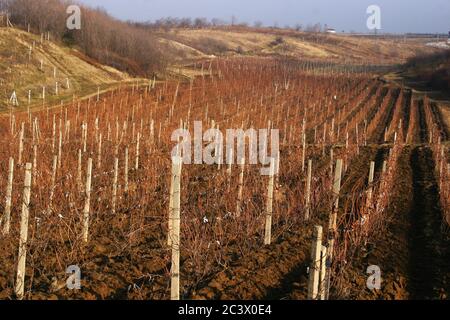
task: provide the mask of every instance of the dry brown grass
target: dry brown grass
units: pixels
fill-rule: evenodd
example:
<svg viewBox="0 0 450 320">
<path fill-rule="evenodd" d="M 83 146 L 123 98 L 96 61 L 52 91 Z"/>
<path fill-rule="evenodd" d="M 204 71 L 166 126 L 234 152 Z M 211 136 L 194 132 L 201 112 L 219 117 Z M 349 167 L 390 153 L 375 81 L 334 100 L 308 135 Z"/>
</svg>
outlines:
<svg viewBox="0 0 450 320">
<path fill-rule="evenodd" d="M 373 62 L 385 64 L 396 63 L 402 63 L 418 53 L 430 53 L 436 50 L 425 46 L 423 40 L 396 38 L 374 38 L 358 36 L 342 35 L 314 34 L 284 30 L 254 29 L 218 29 L 177 29 L 159 35 L 169 43 L 174 42 L 173 46 L 180 50 L 180 43 L 184 46 L 187 55 L 194 50 L 197 55 L 199 51 L 207 55 L 233 55 L 237 54 L 246 55 L 278 55 L 294 57 L 303 57 L 318 59 L 332 59 L 341 61 L 364 62 Z M 283 42 L 277 45 L 273 45 L 275 39 L 282 38 Z"/>
<path fill-rule="evenodd" d="M 51 42 L 40 43 L 40 37 L 13 28 L 1 28 L 0 33 L 0 72 L 1 76 L 0 91 L 0 112 L 7 110 L 6 100 L 10 98 L 11 94 L 15 90 L 19 99 L 20 107 L 25 108 L 28 104 L 28 90 L 32 90 L 31 104 L 41 104 L 42 87 L 46 86 L 46 102 L 57 102 L 61 100 L 71 98 L 74 94 L 81 96 L 96 91 L 98 86 L 105 88 L 117 82 L 129 79 L 129 76 L 110 67 L 102 66 L 95 62 L 90 60 L 77 51 L 59 46 Z M 60 85 L 59 95 L 55 95 L 55 85 L 57 81 Z M 31 59 L 29 59 L 29 49 L 34 44 Z M 71 87 L 67 89 L 66 82 L 67 77 Z M 44 63 L 42 71 L 40 67 L 41 59 Z M 56 66 L 57 73 L 55 78 L 53 73 Z"/>
</svg>

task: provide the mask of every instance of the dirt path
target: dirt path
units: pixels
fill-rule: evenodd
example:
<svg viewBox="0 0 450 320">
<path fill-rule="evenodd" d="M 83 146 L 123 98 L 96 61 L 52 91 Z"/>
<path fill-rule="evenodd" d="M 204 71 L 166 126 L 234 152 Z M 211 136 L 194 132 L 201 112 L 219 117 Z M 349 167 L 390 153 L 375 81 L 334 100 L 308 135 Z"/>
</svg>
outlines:
<svg viewBox="0 0 450 320">
<path fill-rule="evenodd" d="M 425 112 L 424 103 L 422 99 L 418 100 L 418 104 L 419 128 L 418 127 L 419 132 L 420 142 L 423 143 L 427 143 L 429 138 L 428 135 L 428 129 L 427 125 Z"/>
<path fill-rule="evenodd" d="M 448 239 L 443 228 L 443 217 L 439 203 L 439 191 L 434 174 L 434 162 L 431 150 L 426 147 L 417 147 L 412 152 L 410 160 L 413 178 L 413 205 L 410 216 L 411 226 L 409 247 L 410 255 L 410 264 L 409 268 L 410 280 L 409 290 L 411 294 L 411 299 L 429 299 L 442 298 L 442 294 L 448 293 L 449 285 L 446 281 L 450 271 L 448 245 Z"/>
<path fill-rule="evenodd" d="M 392 198 L 386 216 L 386 230 L 371 241 L 369 246 L 364 249 L 351 259 L 352 263 L 343 274 L 344 279 L 340 299 L 376 300 L 439 299 L 450 299 L 450 232 L 444 227 L 442 213 L 439 204 L 438 191 L 434 174 L 434 163 L 430 149 L 424 145 L 416 147 L 406 147 L 399 160 L 396 187 L 393 191 Z M 366 288 L 367 275 L 365 271 L 369 265 L 375 265 L 380 267 L 382 274 L 382 289 L 373 291 Z"/>
</svg>

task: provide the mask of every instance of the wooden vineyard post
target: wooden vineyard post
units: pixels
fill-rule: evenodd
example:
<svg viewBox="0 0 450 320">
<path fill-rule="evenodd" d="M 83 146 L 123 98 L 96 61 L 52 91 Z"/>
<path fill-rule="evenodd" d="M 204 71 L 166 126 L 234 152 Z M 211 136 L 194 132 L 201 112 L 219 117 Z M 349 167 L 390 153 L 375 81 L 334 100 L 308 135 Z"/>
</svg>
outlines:
<svg viewBox="0 0 450 320">
<path fill-rule="evenodd" d="M 320 279 L 320 274 L 322 243 L 322 238 L 323 230 L 322 226 L 315 226 L 314 237 L 312 246 L 311 259 L 311 263 L 309 271 L 308 296 L 308 300 L 316 300 L 318 299 Z"/>
<path fill-rule="evenodd" d="M 373 160 L 370 164 L 369 180 L 368 181 L 369 188 L 367 192 L 367 207 L 370 207 L 372 203 L 373 187 L 374 176 L 375 170 L 375 163 Z"/>
<path fill-rule="evenodd" d="M 50 194 L 49 205 L 49 213 L 52 208 L 52 203 L 54 196 L 54 192 L 55 188 L 56 180 L 57 169 L 58 157 L 55 155 L 53 159 L 52 173 L 51 180 Z"/>
<path fill-rule="evenodd" d="M 269 178 L 268 191 L 266 209 L 265 235 L 264 242 L 265 245 L 271 245 L 272 227 L 273 204 L 274 191 L 274 187 L 275 167 L 275 159 L 273 158 L 271 159 L 270 168 L 270 174 Z"/>
<path fill-rule="evenodd" d="M 331 263 L 333 258 L 334 247 L 335 237 L 337 225 L 337 215 L 339 207 L 339 197 L 341 185 L 343 163 L 342 159 L 338 159 L 336 165 L 334 180 L 333 185 L 333 207 L 330 215 L 329 224 L 329 241 L 328 250 L 327 255 L 328 253 L 327 270 L 327 298 L 330 288 Z"/>
<path fill-rule="evenodd" d="M 21 126 L 21 130 L 19 140 L 19 149 L 18 164 L 20 165 L 22 164 L 22 160 L 24 139 L 25 127 L 24 123 L 22 123 Z"/>
<path fill-rule="evenodd" d="M 53 121 L 52 138 L 52 153 L 54 153 L 55 145 L 56 128 L 56 122 L 55 120 L 56 116 L 54 113 L 53 117 Z"/>
<path fill-rule="evenodd" d="M 173 210 L 174 190 L 174 186 L 173 175 L 172 173 L 170 185 L 169 200 L 169 210 L 168 229 L 168 247 L 172 247 L 172 242 L 173 222 Z"/>
<path fill-rule="evenodd" d="M 98 151 L 97 168 L 99 169 L 101 168 L 102 158 L 102 133 L 100 133 L 98 143 Z"/>
<path fill-rule="evenodd" d="M 333 146 L 331 146 L 330 153 L 330 180 L 333 179 L 334 165 L 334 151 Z"/>
<path fill-rule="evenodd" d="M 171 234 L 173 229 L 173 218 L 172 220 L 173 215 L 173 211 L 174 191 L 174 183 L 172 179 L 170 185 L 169 205 L 169 212 L 168 231 L 168 246 L 171 247 L 172 245 L 172 238 Z M 176 152 L 176 156 L 174 157 L 179 157 L 180 155 L 180 151 L 178 147 L 177 146 Z M 173 176 L 170 178 L 173 179 Z"/>
<path fill-rule="evenodd" d="M 135 168 L 136 172 L 139 168 L 139 164 L 140 148 L 140 143 L 141 135 L 139 131 L 137 134 L 136 151 Z"/>
<path fill-rule="evenodd" d="M 18 261 L 17 276 L 15 289 L 15 293 L 18 299 L 22 300 L 24 296 L 24 286 L 26 266 L 27 245 L 28 237 L 29 204 L 30 204 L 31 191 L 32 169 L 32 164 L 27 162 L 26 166 L 24 183 L 23 198 L 21 218 L 20 229 L 20 237 L 19 244 Z"/>
<path fill-rule="evenodd" d="M 81 193 L 83 189 L 82 174 L 82 152 L 80 148 L 78 151 L 78 163 L 77 174 L 77 178 L 78 186 Z"/>
<path fill-rule="evenodd" d="M 172 220 L 172 229 L 170 233 L 172 252 L 171 279 L 171 300 L 180 300 L 180 213 L 181 191 L 182 157 L 172 157 L 172 183 L 173 187 L 172 200 L 173 207 L 171 211 L 171 217 L 168 218 Z"/>
<path fill-rule="evenodd" d="M 305 170 L 305 166 L 306 150 L 306 121 L 304 118 L 303 122 L 302 133 L 302 172 L 303 174 Z"/>
<path fill-rule="evenodd" d="M 116 156 L 114 163 L 114 171 L 113 186 L 112 205 L 112 213 L 115 214 L 116 212 L 116 205 L 117 193 L 118 175 L 118 165 L 119 161 L 117 157 Z"/>
<path fill-rule="evenodd" d="M 346 135 L 346 141 L 345 145 L 346 145 L 345 149 L 348 150 L 349 146 L 349 134 L 347 130 Z"/>
<path fill-rule="evenodd" d="M 14 169 L 14 159 L 10 157 L 9 162 L 9 166 L 8 179 L 6 193 L 6 200 L 4 216 L 3 221 L 3 235 L 8 235 L 10 231 L 11 208 L 12 192 L 13 185 Z"/>
<path fill-rule="evenodd" d="M 305 209 L 305 220 L 308 221 L 310 217 L 310 212 L 311 194 L 311 190 L 312 170 L 312 160 L 309 160 L 308 163 L 308 168 L 306 186 L 306 190 Z"/>
<path fill-rule="evenodd" d="M 231 185 L 232 168 L 233 162 L 233 148 L 231 148 L 227 150 L 228 154 L 227 161 L 229 161 L 227 169 L 228 181 L 228 190 L 230 189 Z"/>
<path fill-rule="evenodd" d="M 129 159 L 129 155 L 128 148 L 126 148 L 125 151 L 125 161 L 124 176 L 125 182 L 124 191 L 127 192 L 128 192 L 129 188 L 128 180 L 128 176 L 129 168 L 128 170 Z"/>
<path fill-rule="evenodd" d="M 91 194 L 91 190 L 92 168 L 92 162 L 93 164 L 92 157 L 88 159 L 87 173 L 85 191 L 85 203 L 83 215 L 83 240 L 86 244 L 88 242 L 89 224 L 90 204 Z"/>
<path fill-rule="evenodd" d="M 83 152 L 86 153 L 87 151 L 87 136 L 88 132 L 87 129 L 87 124 L 86 122 L 83 126 Z"/>
<path fill-rule="evenodd" d="M 34 145 L 33 148 L 33 170 L 32 183 L 36 183 L 37 173 L 37 145 Z"/>
<path fill-rule="evenodd" d="M 241 158 L 240 160 L 241 170 L 239 177 L 239 182 L 238 193 L 236 209 L 236 217 L 240 217 L 242 208 L 241 208 L 243 193 L 244 178 L 245 164 L 245 158 Z"/>
<path fill-rule="evenodd" d="M 62 148 L 62 132 L 60 128 L 59 132 L 59 136 L 58 151 L 58 169 L 62 168 L 61 167 Z"/>
</svg>

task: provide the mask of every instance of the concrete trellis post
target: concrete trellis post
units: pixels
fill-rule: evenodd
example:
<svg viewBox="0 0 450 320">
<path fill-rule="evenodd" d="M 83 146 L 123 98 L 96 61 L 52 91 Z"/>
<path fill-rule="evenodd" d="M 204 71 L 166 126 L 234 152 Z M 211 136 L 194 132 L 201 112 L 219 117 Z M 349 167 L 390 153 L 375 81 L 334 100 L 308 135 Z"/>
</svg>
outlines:
<svg viewBox="0 0 450 320">
<path fill-rule="evenodd" d="M 272 226 L 273 204 L 274 190 L 275 164 L 276 159 L 272 158 L 270 164 L 270 174 L 268 187 L 268 191 L 266 209 L 265 235 L 264 242 L 265 245 L 269 245 L 271 244 Z"/>
<path fill-rule="evenodd" d="M 85 203 L 83 215 L 83 240 L 86 244 L 88 242 L 89 226 L 90 204 L 91 194 L 91 190 L 92 168 L 92 162 L 93 164 L 92 158 L 88 158 L 87 173 L 85 191 Z"/>
<path fill-rule="evenodd" d="M 20 237 L 19 244 L 18 261 L 17 276 L 15 288 L 15 293 L 18 299 L 22 300 L 24 296 L 24 286 L 26 267 L 27 244 L 28 238 L 28 231 L 29 209 L 31 193 L 32 167 L 32 163 L 27 163 L 26 166 L 24 183 L 23 198 L 21 218 L 20 229 Z"/>
<path fill-rule="evenodd" d="M 312 170 L 312 160 L 309 160 L 308 163 L 307 179 L 306 183 L 305 208 L 305 220 L 308 221 L 310 217 L 311 197 L 311 190 Z"/>
<path fill-rule="evenodd" d="M 330 231 L 333 236 L 330 240 L 329 251 L 329 256 L 332 257 L 333 252 L 334 238 L 334 234 L 336 230 L 337 216 L 337 212 L 339 208 L 339 197 L 341 185 L 342 173 L 343 161 L 340 159 L 337 160 L 333 186 L 333 208 L 330 217 L 329 225 Z"/>
<path fill-rule="evenodd" d="M 342 173 L 343 163 L 342 158 L 337 160 L 333 186 L 333 206 L 329 221 L 329 243 L 327 253 L 328 257 L 327 266 L 327 298 L 330 287 L 331 262 L 332 262 L 334 250 L 335 237 L 337 225 L 337 215 L 339 207 L 339 197 L 341 186 Z"/>
<path fill-rule="evenodd" d="M 322 226 L 315 226 L 314 237 L 312 246 L 311 257 L 311 264 L 309 270 L 308 296 L 308 300 L 317 300 L 319 296 L 320 272 L 321 262 L 322 240 L 323 229 Z"/>
<path fill-rule="evenodd" d="M 172 201 L 173 207 L 171 211 L 172 228 L 170 236 L 171 240 L 172 252 L 171 281 L 171 300 L 180 300 L 180 213 L 181 191 L 182 157 L 173 157 L 172 162 L 172 182 L 173 188 Z"/>
<path fill-rule="evenodd" d="M 326 284 L 326 278 L 327 264 L 326 266 L 327 258 L 327 248 L 326 246 L 322 246 L 321 255 L 321 262 L 320 275 L 319 292 L 320 300 L 325 300 L 326 298 L 327 291 Z"/>
<path fill-rule="evenodd" d="M 387 160 L 383 161 L 382 170 L 383 176 L 387 171 L 387 161 L 385 161 Z"/>
<path fill-rule="evenodd" d="M 13 185 L 14 169 L 14 159 L 10 157 L 9 162 L 9 166 L 8 179 L 6 193 L 6 201 L 4 214 L 3 219 L 3 235 L 8 235 L 10 231 L 11 208 L 12 192 Z"/>
</svg>

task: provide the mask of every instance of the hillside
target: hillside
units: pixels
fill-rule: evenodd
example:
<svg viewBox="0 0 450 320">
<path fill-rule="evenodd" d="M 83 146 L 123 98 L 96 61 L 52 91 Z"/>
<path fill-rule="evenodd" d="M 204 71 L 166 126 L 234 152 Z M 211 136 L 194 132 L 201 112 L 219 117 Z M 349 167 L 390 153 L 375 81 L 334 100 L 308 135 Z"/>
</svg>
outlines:
<svg viewBox="0 0 450 320">
<path fill-rule="evenodd" d="M 73 95 L 82 96 L 96 92 L 98 87 L 105 89 L 118 82 L 130 79 L 128 75 L 112 68 L 101 65 L 86 57 L 78 51 L 57 45 L 49 40 L 41 44 L 41 37 L 13 28 L 0 28 L 0 112 L 6 110 L 10 105 L 9 100 L 13 92 L 16 91 L 20 109 L 28 105 L 28 92 L 31 91 L 31 105 L 42 104 L 43 86 L 46 90 L 45 98 L 46 103 L 58 102 L 64 99 L 72 98 Z M 58 85 L 58 94 L 56 94 L 56 81 Z"/>
<path fill-rule="evenodd" d="M 167 78 L 170 74 L 177 75 L 193 76 L 193 70 L 182 67 L 193 62 L 223 56 L 273 56 L 341 63 L 364 64 L 399 64 L 416 55 L 434 53 L 437 49 L 424 46 L 424 40 L 391 38 L 373 38 L 342 35 L 314 34 L 287 30 L 223 28 L 203 29 L 178 29 L 156 33 L 158 45 L 169 63 L 168 73 L 158 75 Z M 28 106 L 28 94 L 31 90 L 31 105 L 39 105 L 43 103 L 42 94 L 45 86 L 45 103 L 56 103 L 64 99 L 95 93 L 99 87 L 103 90 L 118 82 L 132 79 L 129 75 L 110 67 L 101 64 L 76 50 L 44 40 L 41 44 L 41 37 L 16 29 L 0 27 L 0 112 L 8 109 L 12 93 L 16 91 L 20 107 Z M 58 95 L 55 89 L 58 82 Z"/>
<path fill-rule="evenodd" d="M 191 59 L 206 58 L 213 56 L 248 55 L 266 56 L 270 55 L 285 56 L 294 58 L 317 59 L 340 62 L 390 64 L 403 63 L 415 55 L 435 52 L 436 49 L 425 46 L 426 40 L 396 37 L 371 38 L 366 36 L 356 36 L 348 35 L 298 32 L 290 30 L 276 29 L 233 28 L 193 29 L 177 29 L 159 33 L 160 41 L 165 48 L 166 55 L 179 62 Z"/>
</svg>

